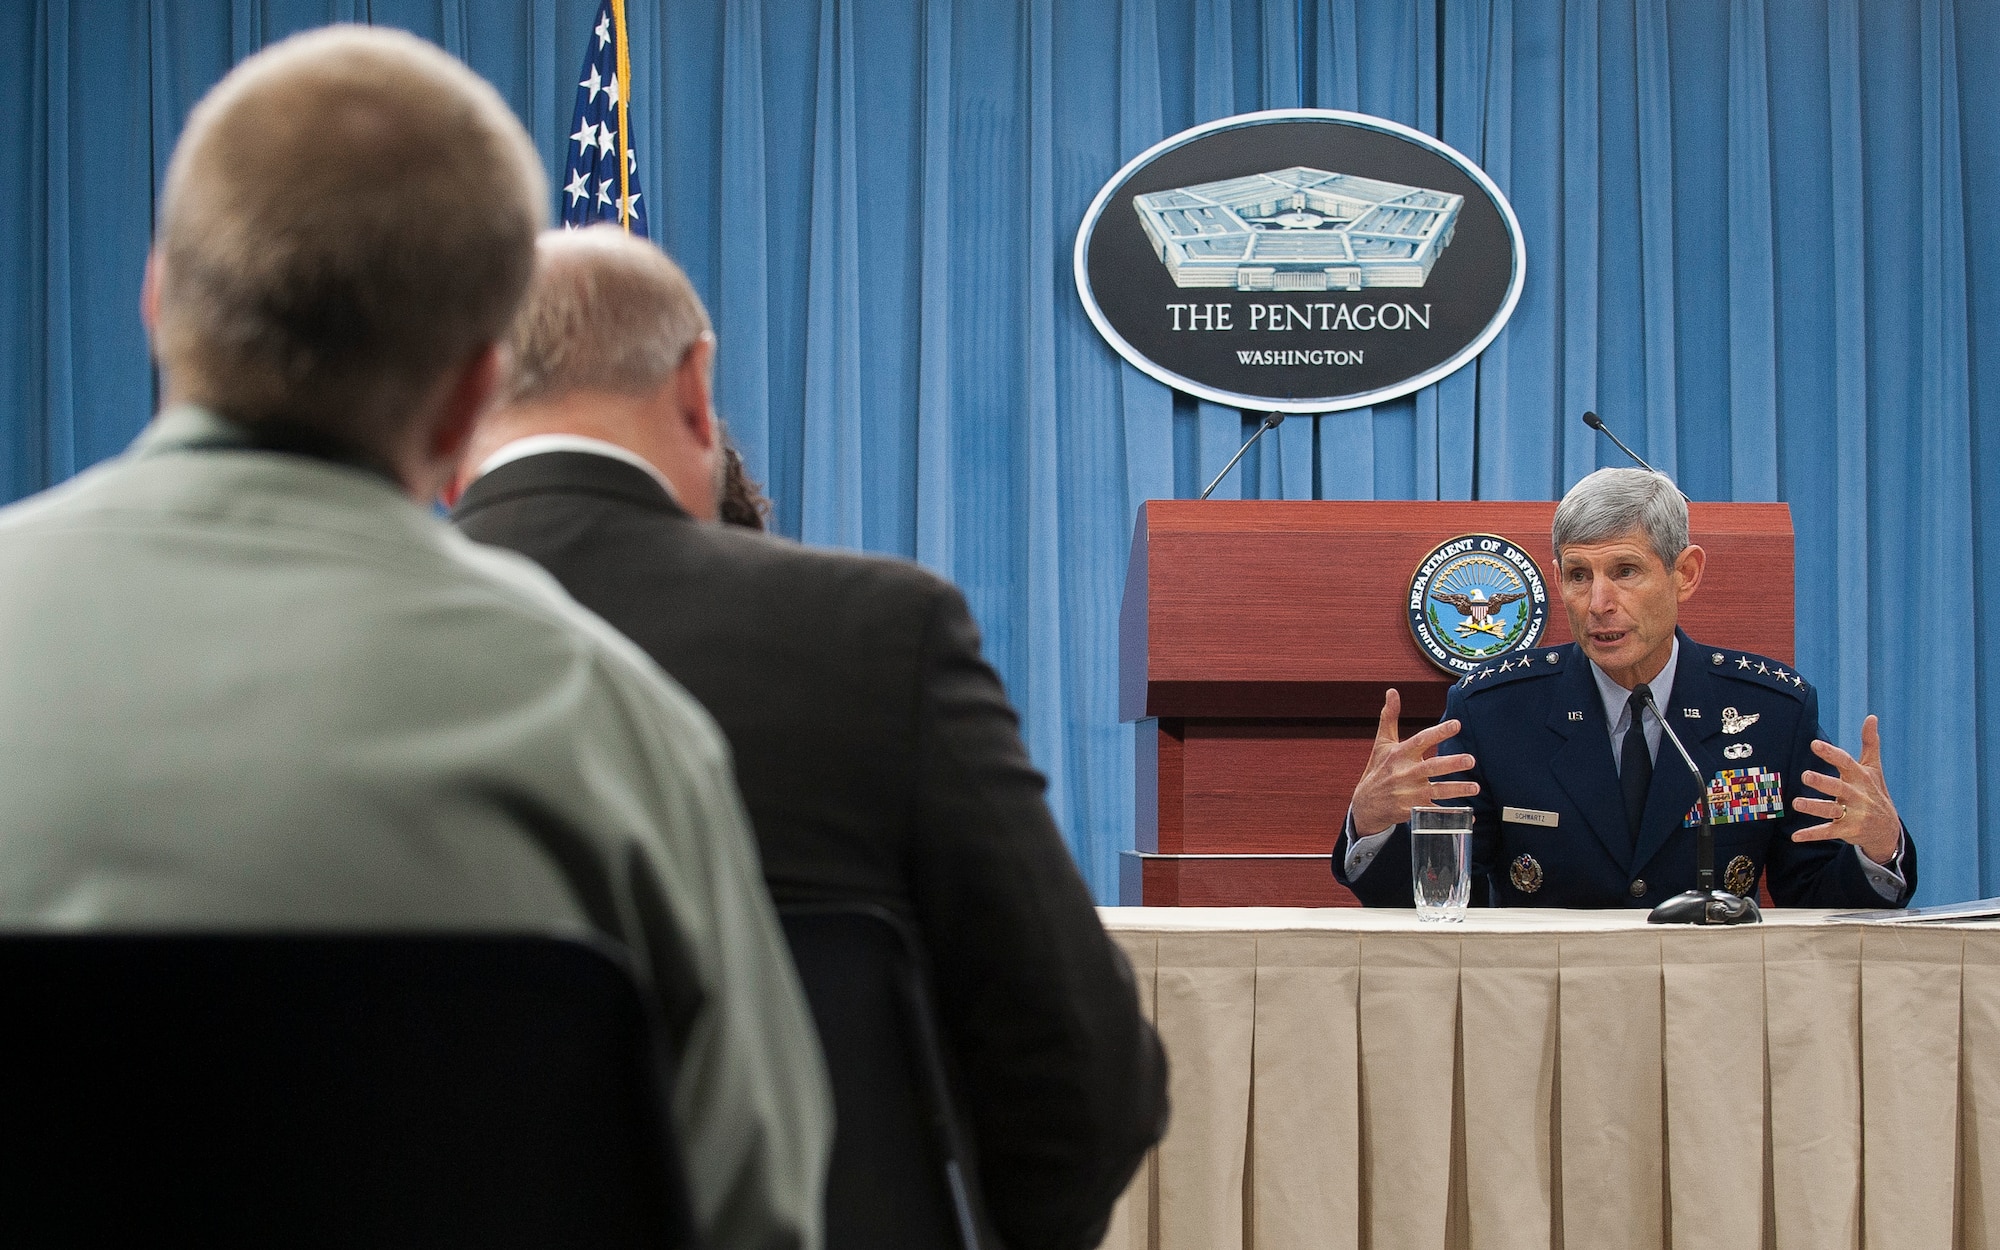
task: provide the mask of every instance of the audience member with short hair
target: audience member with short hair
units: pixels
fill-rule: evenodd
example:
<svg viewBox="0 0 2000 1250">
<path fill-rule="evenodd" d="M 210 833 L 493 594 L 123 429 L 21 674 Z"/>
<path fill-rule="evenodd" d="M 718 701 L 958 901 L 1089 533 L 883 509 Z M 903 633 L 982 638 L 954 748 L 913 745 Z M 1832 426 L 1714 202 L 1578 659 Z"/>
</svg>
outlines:
<svg viewBox="0 0 2000 1250">
<path fill-rule="evenodd" d="M 1030 763 L 1007 699 L 959 591 L 911 562 L 810 549 L 715 521 L 727 490 L 710 388 L 714 343 L 702 305 L 678 267 L 651 245 L 608 227 L 543 235 L 531 291 L 512 332 L 503 402 L 483 420 L 461 476 L 471 479 L 455 515 L 469 535 L 532 555 L 584 603 L 631 636 L 706 705 L 729 737 L 773 896 L 782 904 L 865 901 L 893 910 L 919 932 L 930 957 L 943 1038 L 976 1147 L 980 1185 L 1001 1243 L 1015 1250 L 1083 1250 L 1101 1239 L 1112 1204 L 1165 1123 L 1165 1061 L 1156 1036 L 1140 1015 L 1129 967 L 1103 930 L 1044 800 L 1045 781 Z"/>
<path fill-rule="evenodd" d="M 69 928 L 445 929 L 600 933 L 628 947 L 679 1051 L 674 1111 L 699 1228 L 711 1247 L 815 1247 L 831 1111 L 812 1026 L 762 882 L 722 737 L 691 698 L 527 561 L 467 542 L 428 511 L 500 375 L 499 341 L 528 282 L 547 192 L 535 149 L 496 92 L 443 52 L 404 34 L 336 27 L 284 41 L 238 65 L 194 110 L 167 171 L 145 308 L 163 378 L 164 408 L 126 455 L 0 514 L 0 740 L 0 920 Z"/>
</svg>

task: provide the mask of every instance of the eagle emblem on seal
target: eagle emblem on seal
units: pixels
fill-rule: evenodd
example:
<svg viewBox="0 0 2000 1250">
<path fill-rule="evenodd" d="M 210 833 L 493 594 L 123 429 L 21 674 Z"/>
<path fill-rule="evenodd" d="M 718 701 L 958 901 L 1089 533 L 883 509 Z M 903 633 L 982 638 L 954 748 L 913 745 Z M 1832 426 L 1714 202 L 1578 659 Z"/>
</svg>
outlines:
<svg viewBox="0 0 2000 1250">
<path fill-rule="evenodd" d="M 1468 593 L 1458 593 L 1433 590 L 1429 597 L 1451 605 L 1467 618 L 1455 626 L 1456 632 L 1463 638 L 1475 633 L 1485 633 L 1504 638 L 1503 622 L 1494 613 L 1509 604 L 1527 598 L 1526 593 L 1501 591 L 1489 595 L 1481 588 L 1476 586 Z"/>
</svg>

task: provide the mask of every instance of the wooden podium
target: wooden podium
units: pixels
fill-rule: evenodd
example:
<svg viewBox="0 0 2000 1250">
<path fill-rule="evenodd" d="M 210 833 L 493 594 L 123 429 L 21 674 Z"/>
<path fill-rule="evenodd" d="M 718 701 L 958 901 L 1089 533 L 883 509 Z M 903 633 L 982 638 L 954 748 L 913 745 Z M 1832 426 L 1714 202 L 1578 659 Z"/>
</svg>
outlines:
<svg viewBox="0 0 2000 1250">
<path fill-rule="evenodd" d="M 1553 502 L 1158 501 L 1144 503 L 1137 519 L 1121 613 L 1120 718 L 1137 722 L 1135 847 L 1121 862 L 1121 903 L 1155 906 L 1353 906 L 1353 897 L 1332 879 L 1329 859 L 1352 789 L 1369 754 L 1385 689 L 1402 692 L 1405 735 L 1439 718 L 1451 678 L 1423 659 L 1410 632 L 1406 607 L 1412 574 L 1433 547 L 1463 533 L 1494 533 L 1537 555 L 1553 599 L 1544 645 L 1572 640 L 1548 555 Z M 1709 554 L 1702 586 L 1682 608 L 1681 624 L 1702 642 L 1793 660 L 1793 529 L 1785 504 L 1693 504 L 1692 536 Z"/>
</svg>

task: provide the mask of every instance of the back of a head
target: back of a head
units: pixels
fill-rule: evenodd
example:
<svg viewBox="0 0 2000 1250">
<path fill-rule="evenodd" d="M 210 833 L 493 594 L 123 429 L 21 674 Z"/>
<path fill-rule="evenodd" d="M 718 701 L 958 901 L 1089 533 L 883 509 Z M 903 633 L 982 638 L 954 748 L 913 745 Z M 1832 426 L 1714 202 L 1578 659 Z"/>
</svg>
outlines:
<svg viewBox="0 0 2000 1250">
<path fill-rule="evenodd" d="M 706 311 L 682 269 L 658 248 L 609 224 L 578 230 L 548 231 L 537 243 L 534 277 L 510 332 L 507 373 L 501 385 L 502 404 L 531 404 L 552 401 L 580 391 L 635 395 L 651 392 L 671 378 L 695 343 L 711 329 Z"/>
<path fill-rule="evenodd" d="M 502 336 L 529 277 L 534 237 L 546 219 L 546 185 L 533 144 L 497 93 L 462 64 L 412 35 L 363 27 L 330 27 L 285 40 L 236 66 L 194 109 L 167 171 L 156 249 L 160 267 L 155 348 L 172 398 L 202 404 L 243 423 L 286 421 L 364 449 L 383 450 L 405 435 L 410 409 L 452 368 Z"/>
<path fill-rule="evenodd" d="M 1687 502 L 1672 480 L 1653 470 L 1616 467 L 1598 469 L 1576 483 L 1557 506 L 1552 525 L 1552 549 L 1559 562 L 1566 546 L 1602 543 L 1639 530 L 1665 566 L 1671 568 L 1690 540 Z"/>
</svg>

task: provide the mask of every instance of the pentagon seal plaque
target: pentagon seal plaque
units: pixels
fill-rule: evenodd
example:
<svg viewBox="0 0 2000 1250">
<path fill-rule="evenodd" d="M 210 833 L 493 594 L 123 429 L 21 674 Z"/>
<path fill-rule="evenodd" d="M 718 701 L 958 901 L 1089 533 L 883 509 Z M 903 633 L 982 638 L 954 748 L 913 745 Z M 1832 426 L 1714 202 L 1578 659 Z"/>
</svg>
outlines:
<svg viewBox="0 0 2000 1250">
<path fill-rule="evenodd" d="M 1099 190 L 1079 226 L 1071 264 L 1083 309 L 1108 345 L 1135 368 L 1189 395 L 1251 411 L 1321 414 L 1380 403 L 1432 384 L 1478 356 L 1501 332 L 1521 297 L 1525 273 L 1525 241 L 1514 211 L 1494 181 L 1468 157 L 1424 133 L 1380 117 L 1331 110 L 1289 109 L 1222 117 L 1166 138 L 1132 159 Z"/>
</svg>

